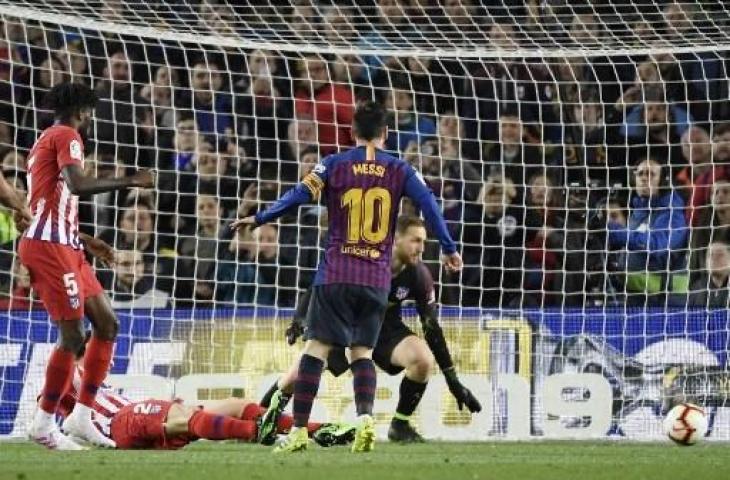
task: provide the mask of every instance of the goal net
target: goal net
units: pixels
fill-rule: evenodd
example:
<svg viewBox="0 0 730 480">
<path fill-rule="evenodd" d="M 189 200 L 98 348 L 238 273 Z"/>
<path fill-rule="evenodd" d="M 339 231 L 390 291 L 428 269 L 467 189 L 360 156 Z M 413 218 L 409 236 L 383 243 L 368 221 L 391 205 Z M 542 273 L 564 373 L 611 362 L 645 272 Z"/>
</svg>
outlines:
<svg viewBox="0 0 730 480">
<path fill-rule="evenodd" d="M 730 225 L 730 10 L 723 0 L 628 2 L 390 0 L 360 1 L 117 0 L 0 0 L 0 159 L 5 177 L 24 190 L 27 153 L 40 132 L 54 121 L 43 101 L 47 91 L 60 81 L 82 82 L 94 88 L 100 99 L 91 128 L 85 134 L 85 171 L 96 176 L 129 175 L 138 168 L 156 168 L 159 186 L 153 191 L 132 190 L 81 199 L 81 230 L 100 237 L 119 251 L 115 268 L 95 268 L 118 313 L 121 327 L 110 381 L 134 398 L 177 396 L 191 401 L 230 394 L 258 398 L 295 357 L 299 347 L 288 347 L 284 335 L 299 296 L 311 284 L 326 235 L 326 213 L 320 205 L 304 205 L 275 224 L 232 235 L 229 222 L 269 204 L 313 168 L 322 156 L 353 145 L 350 126 L 356 102 L 376 98 L 390 111 L 386 149 L 414 164 L 436 195 L 466 265 L 456 276 L 441 270 L 437 243 L 430 240 L 422 256 L 436 280 L 441 322 L 460 377 L 486 407 L 479 415 L 460 413 L 440 374 L 434 376 L 416 416 L 417 425 L 428 438 L 455 439 L 624 437 L 634 439 L 662 438 L 661 415 L 676 402 L 691 401 L 708 408 L 711 439 L 730 439 L 728 392 Z M 18 233 L 9 211 L 0 210 L 0 438 L 22 438 L 42 384 L 45 362 L 57 336 L 16 255 Z M 329 420 L 354 417 L 349 379 L 325 377 L 313 417 Z M 395 408 L 400 378 L 380 373 L 376 410 L 381 434 Z M 407 324 L 420 333 L 418 315 L 411 306 L 403 311 Z M 403 202 L 402 214 L 418 214 L 413 204 Z"/>
</svg>

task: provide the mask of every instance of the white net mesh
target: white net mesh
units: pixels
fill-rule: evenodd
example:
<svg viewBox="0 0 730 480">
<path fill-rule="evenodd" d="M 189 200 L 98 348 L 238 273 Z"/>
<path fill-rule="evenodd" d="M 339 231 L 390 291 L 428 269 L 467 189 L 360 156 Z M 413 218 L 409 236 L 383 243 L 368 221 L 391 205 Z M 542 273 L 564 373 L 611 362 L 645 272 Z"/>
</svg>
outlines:
<svg viewBox="0 0 730 480">
<path fill-rule="evenodd" d="M 376 98 L 391 111 L 387 148 L 416 165 L 438 197 L 467 266 L 459 277 L 440 272 L 435 243 L 423 255 L 438 284 L 443 325 L 459 372 L 489 408 L 473 418 L 459 414 L 440 378 L 431 383 L 420 414 L 426 435 L 457 439 L 534 435 L 621 435 L 642 439 L 660 436 L 660 409 L 683 397 L 710 407 L 713 438 L 730 438 L 723 386 L 727 384 L 730 166 L 730 12 L 723 1 L 679 2 L 523 2 L 342 2 L 40 1 L 0 1 L 0 158 L 4 174 L 23 188 L 25 156 L 40 132 L 53 122 L 42 101 L 50 87 L 67 79 L 91 85 L 101 97 L 93 128 L 86 136 L 86 170 L 100 176 L 127 173 L 141 167 L 159 170 L 159 188 L 153 192 L 126 191 L 82 199 L 81 230 L 100 236 L 121 251 L 117 268 L 96 270 L 119 312 L 122 325 L 113 374 L 160 375 L 174 381 L 178 393 L 230 386 L 254 398 L 295 355 L 282 338 L 299 293 L 311 283 L 326 230 L 326 219 L 318 205 L 303 207 L 277 224 L 232 237 L 226 226 L 232 218 L 261 208 L 289 188 L 325 154 L 351 146 L 350 123 L 357 99 Z M 44 362 L 55 335 L 15 255 L 17 233 L 8 212 L 0 212 L 0 274 L 4 298 L 0 320 L 0 436 L 21 436 L 42 381 Z M 319 415 L 352 415 L 349 389 L 342 380 L 327 379 Z M 383 420 L 393 411 L 396 394 L 381 393 L 377 407 Z M 397 393 L 397 380 L 381 375 L 380 385 Z"/>
</svg>

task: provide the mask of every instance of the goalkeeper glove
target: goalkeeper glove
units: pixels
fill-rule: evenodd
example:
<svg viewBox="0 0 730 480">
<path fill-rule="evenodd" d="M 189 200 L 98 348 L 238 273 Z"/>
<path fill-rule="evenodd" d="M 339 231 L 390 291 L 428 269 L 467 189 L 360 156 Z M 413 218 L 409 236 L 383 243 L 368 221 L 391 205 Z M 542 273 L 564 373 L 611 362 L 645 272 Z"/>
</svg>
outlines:
<svg viewBox="0 0 730 480">
<path fill-rule="evenodd" d="M 460 412 L 465 405 L 471 413 L 480 412 L 482 408 L 480 403 L 468 388 L 467 388 L 461 384 L 453 367 L 452 367 L 444 371 L 446 382 L 450 391 L 455 398 Z"/>
<path fill-rule="evenodd" d="M 297 319 L 293 319 L 291 323 L 287 328 L 285 332 L 287 342 L 290 346 L 295 344 L 298 338 L 303 334 L 304 330 L 301 324 Z"/>
</svg>

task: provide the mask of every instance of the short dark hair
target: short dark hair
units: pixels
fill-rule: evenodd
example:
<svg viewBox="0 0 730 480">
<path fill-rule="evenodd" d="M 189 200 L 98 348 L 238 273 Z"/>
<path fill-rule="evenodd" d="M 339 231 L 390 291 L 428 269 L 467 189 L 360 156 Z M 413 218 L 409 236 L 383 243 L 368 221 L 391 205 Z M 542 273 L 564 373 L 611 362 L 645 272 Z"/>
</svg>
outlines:
<svg viewBox="0 0 730 480">
<path fill-rule="evenodd" d="M 48 93 L 46 99 L 46 103 L 48 108 L 54 111 L 55 118 L 63 120 L 71 118 L 82 110 L 95 108 L 98 98 L 94 92 L 87 86 L 81 83 L 65 82 L 53 87 Z"/>
<path fill-rule="evenodd" d="M 716 136 L 722 135 L 729 131 L 730 131 L 730 122 L 721 122 L 723 123 L 718 123 L 713 125 L 713 135 Z"/>
<path fill-rule="evenodd" d="M 386 127 L 386 113 L 381 104 L 373 101 L 365 101 L 356 108 L 353 118 L 352 129 L 354 136 L 360 139 L 368 141 L 372 140 L 382 135 L 383 131 Z"/>
<path fill-rule="evenodd" d="M 299 157 L 300 159 L 304 157 L 306 155 L 313 154 L 317 154 L 315 155 L 320 156 L 320 150 L 318 146 L 314 145 L 310 145 L 305 148 L 299 153 Z"/>
<path fill-rule="evenodd" d="M 397 220 L 396 232 L 401 235 L 405 233 L 409 228 L 414 227 L 421 227 L 425 228 L 425 224 L 424 220 L 419 217 L 410 215 L 400 215 Z"/>
</svg>

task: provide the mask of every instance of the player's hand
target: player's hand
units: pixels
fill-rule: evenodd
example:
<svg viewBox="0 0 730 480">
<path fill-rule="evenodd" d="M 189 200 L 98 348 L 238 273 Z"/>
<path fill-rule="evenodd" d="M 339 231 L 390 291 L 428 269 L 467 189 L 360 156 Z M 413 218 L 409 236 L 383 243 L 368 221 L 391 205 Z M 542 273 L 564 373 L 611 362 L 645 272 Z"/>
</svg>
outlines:
<svg viewBox="0 0 730 480">
<path fill-rule="evenodd" d="M 156 184 L 156 175 L 154 171 L 150 170 L 141 170 L 132 175 L 132 184 L 131 186 L 139 188 L 154 188 Z"/>
<path fill-rule="evenodd" d="M 297 340 L 304 332 L 304 330 L 300 322 L 296 321 L 297 320 L 292 320 L 292 321 L 285 331 L 287 342 L 290 346 L 295 344 Z"/>
<path fill-rule="evenodd" d="M 447 271 L 452 272 L 457 272 L 461 270 L 463 266 L 463 262 L 461 257 L 458 252 L 453 252 L 455 253 L 449 254 L 444 256 L 442 260 L 445 267 Z"/>
<path fill-rule="evenodd" d="M 468 388 L 464 387 L 461 383 L 453 370 L 445 373 L 446 380 L 449 390 L 456 399 L 458 408 L 461 411 L 465 405 L 471 413 L 480 412 L 482 408 L 480 403 Z"/>
<path fill-rule="evenodd" d="M 17 210 L 13 212 L 13 218 L 16 228 L 20 232 L 25 231 L 30 225 L 32 221 L 32 217 L 28 208 L 25 207 L 21 210 Z"/>
<path fill-rule="evenodd" d="M 113 267 L 116 263 L 116 253 L 113 247 L 112 247 L 104 241 L 98 238 L 93 237 L 84 238 L 85 248 L 97 259 L 98 259 L 103 266 L 108 267 Z"/>
<path fill-rule="evenodd" d="M 236 231 L 245 226 L 250 225 L 255 226 L 256 221 L 255 220 L 255 216 L 248 216 L 243 218 L 235 220 L 230 226 L 230 230 Z"/>
</svg>

